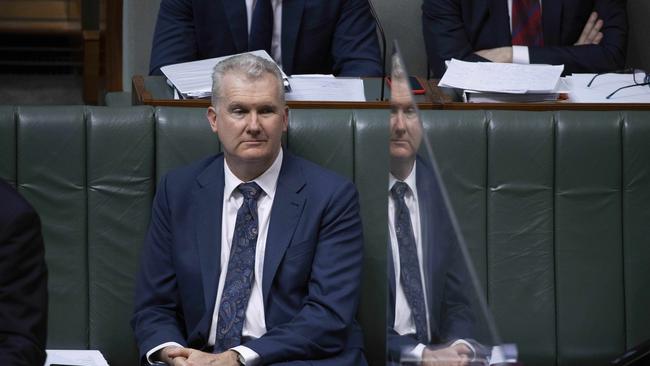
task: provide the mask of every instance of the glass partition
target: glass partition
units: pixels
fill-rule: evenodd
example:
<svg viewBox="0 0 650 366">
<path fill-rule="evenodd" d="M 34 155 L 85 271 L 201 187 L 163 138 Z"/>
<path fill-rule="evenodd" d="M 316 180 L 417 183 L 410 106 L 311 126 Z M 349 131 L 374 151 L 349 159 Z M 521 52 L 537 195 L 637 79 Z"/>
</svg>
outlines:
<svg viewBox="0 0 650 366">
<path fill-rule="evenodd" d="M 412 86 L 397 44 L 392 55 L 392 70 L 390 80 L 390 133 L 389 148 L 390 158 L 388 214 L 389 232 L 388 258 L 387 365 L 483 365 L 516 362 L 517 352 L 515 345 L 503 345 L 485 299 L 485 294 L 480 283 L 440 174 L 432 146 L 413 97 Z"/>
</svg>

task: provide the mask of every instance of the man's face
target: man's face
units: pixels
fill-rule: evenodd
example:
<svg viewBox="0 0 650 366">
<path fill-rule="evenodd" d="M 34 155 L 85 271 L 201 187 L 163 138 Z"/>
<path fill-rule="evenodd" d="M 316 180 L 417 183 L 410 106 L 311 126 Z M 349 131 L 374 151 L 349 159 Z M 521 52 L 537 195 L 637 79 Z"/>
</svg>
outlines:
<svg viewBox="0 0 650 366">
<path fill-rule="evenodd" d="M 408 83 L 405 78 L 396 78 L 391 85 L 391 108 L 390 129 L 391 133 L 390 138 L 390 155 L 393 160 L 413 160 L 419 148 L 422 138 L 422 129 L 416 108 L 413 101 Z"/>
<path fill-rule="evenodd" d="M 222 79 L 221 94 L 217 100 L 218 105 L 209 107 L 207 114 L 213 132 L 217 133 L 221 142 L 224 154 L 229 164 L 260 164 L 268 168 L 273 162 L 281 147 L 281 135 L 287 128 L 288 119 L 287 108 L 281 101 L 275 76 L 267 73 L 255 81 L 248 80 L 242 73 L 226 74 Z"/>
</svg>

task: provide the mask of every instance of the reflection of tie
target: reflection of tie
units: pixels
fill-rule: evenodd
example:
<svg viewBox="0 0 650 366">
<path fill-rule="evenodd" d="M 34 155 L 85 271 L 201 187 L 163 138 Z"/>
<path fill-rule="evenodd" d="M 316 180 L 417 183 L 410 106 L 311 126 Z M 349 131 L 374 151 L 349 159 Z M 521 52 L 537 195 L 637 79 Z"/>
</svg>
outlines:
<svg viewBox="0 0 650 366">
<path fill-rule="evenodd" d="M 271 0 L 257 0 L 256 3 L 251 21 L 251 27 L 249 37 L 249 51 L 260 50 L 258 49 L 265 50 L 271 55 L 271 44 L 273 28 L 273 10 L 271 4 Z"/>
<path fill-rule="evenodd" d="M 416 336 L 419 342 L 424 343 L 428 343 L 428 335 L 423 290 L 415 240 L 410 217 L 410 213 L 404 199 L 404 195 L 409 188 L 404 182 L 396 182 L 391 189 L 391 193 L 395 203 L 395 230 L 399 248 L 400 266 L 400 281 L 407 301 L 410 307 L 416 328 Z"/>
<path fill-rule="evenodd" d="M 544 45 L 541 18 L 541 8 L 539 0 L 513 0 L 512 5 L 512 44 L 514 45 L 542 47 Z"/>
<path fill-rule="evenodd" d="M 238 189 L 242 193 L 244 200 L 237 213 L 236 222 L 232 242 L 226 278 L 219 308 L 214 352 L 222 352 L 232 347 L 240 345 L 245 314 L 251 291 L 254 272 L 256 245 L 258 234 L 257 211 L 257 200 L 262 190 L 255 182 L 239 184 Z"/>
</svg>

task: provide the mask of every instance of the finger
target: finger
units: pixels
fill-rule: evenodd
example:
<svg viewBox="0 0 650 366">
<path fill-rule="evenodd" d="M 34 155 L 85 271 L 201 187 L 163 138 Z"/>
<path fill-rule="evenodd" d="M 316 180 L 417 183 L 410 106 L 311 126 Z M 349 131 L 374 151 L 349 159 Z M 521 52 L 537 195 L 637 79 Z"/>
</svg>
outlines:
<svg viewBox="0 0 650 366">
<path fill-rule="evenodd" d="M 591 43 L 596 39 L 597 35 L 600 31 L 603 25 L 603 21 L 599 19 L 595 24 L 591 30 L 587 38 L 587 43 Z"/>
<path fill-rule="evenodd" d="M 182 357 L 177 357 L 172 360 L 172 366 L 189 366 L 189 363 L 188 363 L 186 358 Z"/>
<path fill-rule="evenodd" d="M 460 365 L 463 366 L 467 366 L 469 362 L 469 359 L 467 355 L 463 354 L 460 357 Z"/>
<path fill-rule="evenodd" d="M 604 36 L 602 32 L 599 32 L 595 38 L 592 42 L 592 44 L 597 45 L 601 42 Z"/>
<path fill-rule="evenodd" d="M 186 358 L 190 356 L 191 350 L 187 348 L 177 347 L 169 349 L 167 352 L 168 357 L 173 358 L 178 357 L 182 357 Z"/>
<path fill-rule="evenodd" d="M 587 38 L 595 24 L 598 18 L 598 16 L 596 12 L 592 12 L 585 25 L 580 35 L 578 41 L 574 44 L 579 45 L 584 44 L 587 42 Z"/>
</svg>

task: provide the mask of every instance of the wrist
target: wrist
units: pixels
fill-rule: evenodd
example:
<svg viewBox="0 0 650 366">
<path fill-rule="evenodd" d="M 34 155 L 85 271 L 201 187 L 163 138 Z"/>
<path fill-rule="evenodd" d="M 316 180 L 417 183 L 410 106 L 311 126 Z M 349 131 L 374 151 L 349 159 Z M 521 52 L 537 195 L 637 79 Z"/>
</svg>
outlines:
<svg viewBox="0 0 650 366">
<path fill-rule="evenodd" d="M 230 356 L 235 365 L 246 365 L 245 359 L 244 358 L 240 353 L 233 349 L 228 349 L 230 350 L 226 351 Z"/>
</svg>

